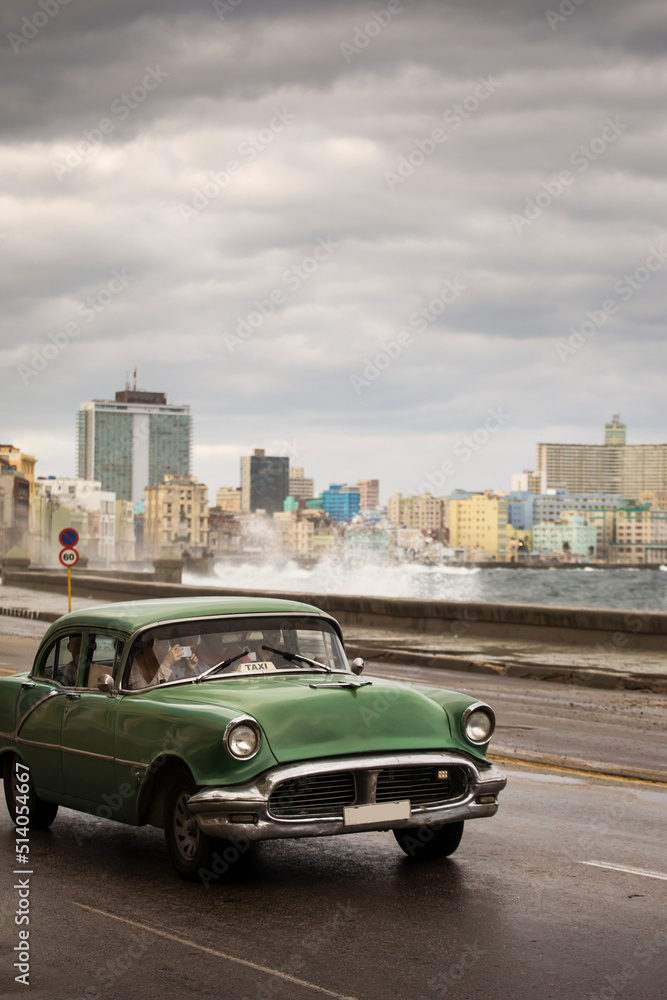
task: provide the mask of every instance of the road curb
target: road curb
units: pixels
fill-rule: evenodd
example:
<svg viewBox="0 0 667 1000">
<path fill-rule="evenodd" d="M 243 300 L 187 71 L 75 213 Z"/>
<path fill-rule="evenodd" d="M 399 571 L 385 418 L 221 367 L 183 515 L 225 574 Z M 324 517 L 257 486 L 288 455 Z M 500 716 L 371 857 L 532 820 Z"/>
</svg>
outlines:
<svg viewBox="0 0 667 1000">
<path fill-rule="evenodd" d="M 62 613 L 50 612 L 36 611 L 28 608 L 4 607 L 0 606 L 0 615 L 11 617 L 15 617 L 52 623 L 62 617 Z"/>
<path fill-rule="evenodd" d="M 382 663 L 392 663 L 410 666 L 420 666 L 490 675 L 514 677 L 529 680 L 538 680 L 603 689 L 613 689 L 645 691 L 667 695 L 667 675 L 637 674 L 624 672 L 598 671 L 576 666 L 569 669 L 539 664 L 525 664 L 479 660 L 435 653 L 408 652 L 398 649 L 377 647 L 358 642 L 352 641 L 345 644 L 350 657 L 360 656 L 365 659 Z"/>
<path fill-rule="evenodd" d="M 606 763 L 544 753 L 536 751 L 520 751 L 500 746 L 495 745 L 487 757 L 494 762 L 510 764 L 514 763 L 521 764 L 536 765 L 592 775 L 658 784 L 667 785 L 667 771 L 639 768 L 627 765 Z"/>
</svg>

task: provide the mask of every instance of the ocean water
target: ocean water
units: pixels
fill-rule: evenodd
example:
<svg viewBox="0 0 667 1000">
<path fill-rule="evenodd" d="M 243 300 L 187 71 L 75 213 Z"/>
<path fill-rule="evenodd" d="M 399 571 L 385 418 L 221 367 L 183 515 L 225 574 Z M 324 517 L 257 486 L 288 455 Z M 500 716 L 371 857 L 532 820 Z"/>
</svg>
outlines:
<svg viewBox="0 0 667 1000">
<path fill-rule="evenodd" d="M 667 570 L 575 568 L 571 569 L 533 569 L 525 567 L 514 569 L 489 569 L 402 564 L 366 557 L 333 555 L 322 559 L 315 567 L 307 569 L 289 561 L 285 563 L 267 561 L 262 564 L 233 564 L 220 561 L 215 565 L 213 578 L 184 574 L 183 583 L 228 587 L 243 590 L 259 589 L 287 593 L 327 594 L 331 593 L 379 596 L 578 607 L 617 608 L 667 612 Z"/>
</svg>

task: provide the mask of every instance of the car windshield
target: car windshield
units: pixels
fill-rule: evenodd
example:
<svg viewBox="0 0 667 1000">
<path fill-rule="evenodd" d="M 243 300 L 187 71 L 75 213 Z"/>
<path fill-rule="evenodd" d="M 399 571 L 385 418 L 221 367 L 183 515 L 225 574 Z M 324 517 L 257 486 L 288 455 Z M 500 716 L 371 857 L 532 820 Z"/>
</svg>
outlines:
<svg viewBox="0 0 667 1000">
<path fill-rule="evenodd" d="M 127 663 L 123 686 L 130 690 L 138 690 L 177 680 L 210 678 L 291 672 L 351 671 L 339 638 L 332 624 L 320 618 L 275 616 L 247 616 L 240 618 L 190 620 L 161 625 L 143 631 L 133 644 Z"/>
</svg>

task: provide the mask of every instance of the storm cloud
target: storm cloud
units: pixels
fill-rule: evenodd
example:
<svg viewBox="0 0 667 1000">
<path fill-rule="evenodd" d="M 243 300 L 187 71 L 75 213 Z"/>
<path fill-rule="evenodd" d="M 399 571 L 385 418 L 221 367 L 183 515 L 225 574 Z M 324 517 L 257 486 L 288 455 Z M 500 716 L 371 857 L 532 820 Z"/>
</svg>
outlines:
<svg viewBox="0 0 667 1000">
<path fill-rule="evenodd" d="M 38 475 L 74 473 L 74 417 L 81 400 L 112 397 L 136 366 L 141 388 L 166 391 L 170 402 L 191 404 L 195 427 L 193 472 L 212 489 L 238 483 L 238 457 L 255 446 L 288 455 L 324 488 L 330 483 L 378 476 L 384 496 L 418 487 L 495 408 L 508 414 L 500 429 L 443 488 L 509 488 L 509 474 L 534 465 L 537 440 L 602 442 L 602 425 L 617 411 L 628 422 L 630 443 L 666 440 L 664 391 L 667 252 L 665 160 L 665 4 L 564 0 L 549 5 L 527 0 L 462 3 L 380 0 L 379 4 L 218 0 L 214 3 L 18 0 L 3 5 L 0 236 L 3 300 L 0 352 L 4 439 L 38 456 Z"/>
</svg>

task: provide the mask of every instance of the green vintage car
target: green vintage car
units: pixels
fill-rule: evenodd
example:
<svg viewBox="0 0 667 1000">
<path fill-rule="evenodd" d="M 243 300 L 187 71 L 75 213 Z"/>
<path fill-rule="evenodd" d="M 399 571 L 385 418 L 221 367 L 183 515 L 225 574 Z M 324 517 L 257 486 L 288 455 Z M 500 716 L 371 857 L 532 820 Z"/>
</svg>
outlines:
<svg viewBox="0 0 667 1000">
<path fill-rule="evenodd" d="M 485 759 L 495 722 L 492 709 L 467 696 L 436 688 L 361 677 L 363 661 L 346 659 L 340 624 L 318 608 L 295 601 L 239 598 L 190 598 L 118 603 L 66 614 L 47 630 L 30 672 L 0 678 L 0 740 L 6 799 L 14 823 L 28 809 L 32 829 L 50 826 L 60 805 L 133 825 L 150 824 L 163 828 L 171 860 L 182 877 L 207 881 L 252 842 L 270 838 L 321 836 L 373 830 L 391 830 L 405 853 L 426 858 L 443 857 L 457 849 L 466 819 L 494 815 L 506 777 Z"/>
</svg>

